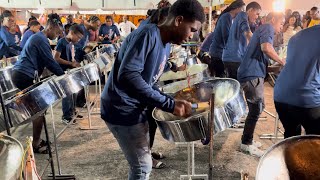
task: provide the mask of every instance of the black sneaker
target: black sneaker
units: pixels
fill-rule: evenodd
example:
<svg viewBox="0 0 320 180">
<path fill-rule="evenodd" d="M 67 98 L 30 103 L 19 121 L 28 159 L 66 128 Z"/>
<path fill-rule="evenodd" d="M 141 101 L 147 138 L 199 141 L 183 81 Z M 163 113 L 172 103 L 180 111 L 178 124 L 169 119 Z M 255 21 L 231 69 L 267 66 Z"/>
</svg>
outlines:
<svg viewBox="0 0 320 180">
<path fill-rule="evenodd" d="M 79 114 L 78 114 L 76 118 L 76 119 L 80 120 L 83 119 L 83 116 Z"/>
<path fill-rule="evenodd" d="M 67 125 L 68 124 L 69 124 L 72 119 L 73 118 L 64 118 L 60 121 L 63 123 Z M 71 123 L 73 125 L 77 123 L 76 120 L 72 120 L 74 121 Z"/>
</svg>

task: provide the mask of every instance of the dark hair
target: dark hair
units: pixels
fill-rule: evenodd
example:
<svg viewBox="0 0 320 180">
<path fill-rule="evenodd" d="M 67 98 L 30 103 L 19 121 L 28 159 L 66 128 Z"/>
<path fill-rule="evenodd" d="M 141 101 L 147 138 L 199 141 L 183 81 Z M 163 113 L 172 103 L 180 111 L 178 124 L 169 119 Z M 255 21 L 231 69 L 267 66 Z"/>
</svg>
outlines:
<svg viewBox="0 0 320 180">
<path fill-rule="evenodd" d="M 0 17 L 0 22 L 2 23 L 4 19 L 4 18 L 9 17 L 13 17 L 13 14 L 10 12 L 12 11 L 7 10 L 3 11 L 3 12 Z"/>
<path fill-rule="evenodd" d="M 30 21 L 28 26 L 30 27 L 33 26 L 37 26 L 41 24 L 37 21 L 35 20 L 31 21 Z"/>
<path fill-rule="evenodd" d="M 62 23 L 60 18 L 58 14 L 56 13 L 51 13 L 53 14 L 49 14 L 48 17 L 47 23 L 47 27 L 49 26 L 58 27 L 62 27 Z"/>
<path fill-rule="evenodd" d="M 297 18 L 294 15 L 289 16 L 288 21 L 292 18 L 295 18 L 296 19 L 296 22 L 294 23 L 294 30 L 296 28 L 299 26 L 297 22 L 298 21 Z M 289 22 L 288 23 L 289 23 Z"/>
<path fill-rule="evenodd" d="M 236 9 L 241 7 L 245 6 L 245 3 L 241 0 L 237 0 L 233 2 L 232 2 L 227 8 L 222 11 L 219 17 L 220 17 L 224 14 Z"/>
<path fill-rule="evenodd" d="M 83 35 L 84 33 L 83 29 L 79 26 L 81 25 L 75 24 L 73 25 L 69 28 L 69 31 L 71 31 L 77 34 L 79 33 Z"/>
<path fill-rule="evenodd" d="M 302 22 L 300 13 L 297 11 L 295 11 L 292 13 L 292 17 L 293 15 L 296 19 L 296 25 L 302 27 Z"/>
<path fill-rule="evenodd" d="M 311 11 L 318 11 L 318 7 L 313 7 L 312 6 Z"/>
<path fill-rule="evenodd" d="M 149 9 L 147 12 L 147 16 L 151 16 L 158 10 L 156 9 Z"/>
<path fill-rule="evenodd" d="M 99 21 L 100 21 L 99 17 L 95 16 L 90 16 L 89 20 L 87 21 L 93 23 Z"/>
<path fill-rule="evenodd" d="M 138 22 L 140 22 L 144 20 L 145 19 L 140 18 L 139 20 L 138 18 Z"/>
<path fill-rule="evenodd" d="M 150 18 L 150 22 L 156 24 L 157 24 L 162 21 L 163 21 L 164 18 L 168 17 L 170 7 L 163 7 L 165 8 L 161 8 L 156 11 Z"/>
<path fill-rule="evenodd" d="M 37 18 L 33 16 L 31 16 L 28 21 L 30 22 L 31 21 L 37 20 Z"/>
<path fill-rule="evenodd" d="M 64 26 L 64 30 L 69 30 L 72 25 L 73 24 L 65 24 Z"/>
<path fill-rule="evenodd" d="M 106 20 L 109 19 L 112 21 L 112 25 L 114 23 L 113 18 L 112 16 L 108 15 L 106 16 Z"/>
<path fill-rule="evenodd" d="M 185 19 L 193 21 L 196 20 L 201 22 L 202 24 L 205 20 L 205 17 L 204 10 L 201 4 L 196 0 L 177 0 L 170 8 L 169 12 L 169 16 L 175 17 L 179 16 L 183 16 Z"/>
<path fill-rule="evenodd" d="M 257 10 L 261 10 L 262 9 L 259 3 L 255 2 L 250 2 L 246 7 L 246 11 L 247 11 L 252 8 L 252 9 Z"/>
</svg>

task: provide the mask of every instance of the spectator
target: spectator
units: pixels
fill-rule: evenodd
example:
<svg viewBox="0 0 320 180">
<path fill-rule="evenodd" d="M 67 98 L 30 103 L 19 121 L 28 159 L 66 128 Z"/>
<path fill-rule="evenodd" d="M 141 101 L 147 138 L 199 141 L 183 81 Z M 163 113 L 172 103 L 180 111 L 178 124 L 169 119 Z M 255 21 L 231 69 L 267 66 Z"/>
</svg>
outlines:
<svg viewBox="0 0 320 180">
<path fill-rule="evenodd" d="M 318 7 L 313 7 L 312 9 L 311 7 L 310 14 L 311 20 L 308 26 L 308 28 L 313 26 L 318 25 L 320 24 L 320 18 L 319 11 Z"/>
<path fill-rule="evenodd" d="M 124 16 L 123 17 L 123 22 L 119 24 L 119 28 L 121 36 L 125 38 L 126 37 L 131 33 L 132 29 L 137 29 L 137 27 L 130 21 L 128 21 L 128 17 L 126 15 Z"/>
<path fill-rule="evenodd" d="M 293 15 L 291 15 L 289 19 L 288 25 L 287 25 L 285 30 L 283 30 L 283 43 L 286 47 L 287 46 L 289 41 L 291 37 L 295 35 L 295 34 L 301 30 L 301 28 L 298 24 L 298 22 L 295 16 Z"/>
</svg>

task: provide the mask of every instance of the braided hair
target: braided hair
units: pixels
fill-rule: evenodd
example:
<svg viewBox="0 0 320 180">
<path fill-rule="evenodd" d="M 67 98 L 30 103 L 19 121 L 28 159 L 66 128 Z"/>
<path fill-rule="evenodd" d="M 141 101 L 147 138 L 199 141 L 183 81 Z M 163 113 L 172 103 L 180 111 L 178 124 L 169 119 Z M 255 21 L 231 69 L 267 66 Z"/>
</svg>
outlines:
<svg viewBox="0 0 320 180">
<path fill-rule="evenodd" d="M 49 14 L 48 17 L 47 23 L 47 27 L 50 26 L 57 27 L 61 28 L 62 27 L 62 23 L 60 17 L 57 13 L 51 13 L 53 14 Z"/>
<path fill-rule="evenodd" d="M 224 14 L 229 12 L 238 8 L 240 8 L 246 5 L 245 4 L 242 0 L 237 0 L 233 2 L 226 8 L 226 9 L 222 11 L 219 17 L 220 17 Z M 219 21 L 219 18 L 218 19 Z"/>
</svg>

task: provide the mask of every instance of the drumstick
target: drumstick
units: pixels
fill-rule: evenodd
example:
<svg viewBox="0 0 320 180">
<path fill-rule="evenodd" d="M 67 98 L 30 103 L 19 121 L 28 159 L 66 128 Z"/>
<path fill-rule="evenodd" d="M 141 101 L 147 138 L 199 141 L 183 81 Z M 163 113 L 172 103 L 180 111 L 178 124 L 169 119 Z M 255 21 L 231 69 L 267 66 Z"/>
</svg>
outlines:
<svg viewBox="0 0 320 180">
<path fill-rule="evenodd" d="M 203 110 L 208 109 L 210 107 L 209 102 L 202 102 L 198 103 L 193 103 L 191 107 L 192 107 L 193 110 L 197 112 Z"/>
</svg>

